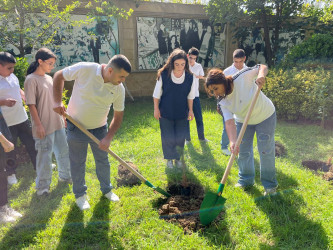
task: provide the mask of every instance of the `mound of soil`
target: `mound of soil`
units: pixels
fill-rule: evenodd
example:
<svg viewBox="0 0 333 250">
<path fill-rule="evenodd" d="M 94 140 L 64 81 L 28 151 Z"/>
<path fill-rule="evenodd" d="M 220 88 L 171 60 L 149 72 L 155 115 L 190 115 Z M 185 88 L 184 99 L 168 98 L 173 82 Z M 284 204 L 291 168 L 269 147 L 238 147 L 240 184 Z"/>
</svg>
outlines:
<svg viewBox="0 0 333 250">
<path fill-rule="evenodd" d="M 277 141 L 275 141 L 275 155 L 276 157 L 280 157 L 286 155 L 286 150 L 283 144 Z"/>
<path fill-rule="evenodd" d="M 303 166 L 309 169 L 317 171 L 318 170 L 325 172 L 328 172 L 330 168 L 330 167 L 326 162 L 315 160 L 303 160 L 302 163 Z"/>
<path fill-rule="evenodd" d="M 139 178 L 137 177 L 130 171 L 124 166 L 120 164 L 118 167 L 118 171 L 117 184 L 118 187 L 123 186 L 132 186 L 141 184 L 141 182 Z M 138 170 L 137 166 L 135 165 L 131 162 L 125 162 L 138 172 L 140 173 Z"/>
<path fill-rule="evenodd" d="M 204 197 L 204 191 L 202 187 L 198 184 L 188 183 L 187 187 L 184 187 L 179 184 L 173 184 L 168 187 L 167 192 L 173 196 L 168 198 L 165 203 L 160 206 L 159 211 L 160 218 L 172 223 L 176 223 L 180 225 L 183 229 L 185 234 L 191 234 L 196 231 L 200 230 L 204 228 L 200 223 L 199 213 L 200 207 Z"/>
<path fill-rule="evenodd" d="M 324 176 L 323 174 L 323 179 L 327 181 L 330 181 L 333 186 L 333 170 L 332 157 L 326 162 L 315 160 L 306 160 L 302 161 L 302 165 L 307 168 L 315 171 L 319 170 L 325 172 Z"/>
</svg>

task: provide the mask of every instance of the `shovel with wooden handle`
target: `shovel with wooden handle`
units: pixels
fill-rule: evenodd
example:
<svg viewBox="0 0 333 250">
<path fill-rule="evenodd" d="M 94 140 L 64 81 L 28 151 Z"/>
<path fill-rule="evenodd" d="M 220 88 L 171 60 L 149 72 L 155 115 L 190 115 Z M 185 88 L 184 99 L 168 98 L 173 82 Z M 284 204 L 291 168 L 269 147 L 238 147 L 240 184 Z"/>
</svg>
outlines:
<svg viewBox="0 0 333 250">
<path fill-rule="evenodd" d="M 228 176 L 234 161 L 236 154 L 232 153 L 222 179 L 219 186 L 217 193 L 208 192 L 205 196 L 200 208 L 199 217 L 200 217 L 200 221 L 203 225 L 207 225 L 210 223 L 219 215 L 223 208 L 226 200 L 222 195 L 223 190 Z M 247 113 L 240 132 L 235 145 L 235 149 L 239 147 L 246 129 L 254 107 L 261 90 L 259 87 L 258 87 L 253 98 L 249 109 Z"/>
<path fill-rule="evenodd" d="M 132 173 L 138 178 L 146 185 L 151 188 L 167 197 L 171 197 L 171 194 L 158 187 L 156 187 L 146 179 L 139 173 L 117 155 L 110 149 L 108 149 L 107 152 L 118 161 Z M 85 134 L 97 144 L 101 143 L 100 142 L 96 137 L 85 128 L 84 128 L 82 124 L 72 118 L 69 114 L 65 113 L 65 115 L 66 119 L 67 119 L 77 127 Z"/>
</svg>

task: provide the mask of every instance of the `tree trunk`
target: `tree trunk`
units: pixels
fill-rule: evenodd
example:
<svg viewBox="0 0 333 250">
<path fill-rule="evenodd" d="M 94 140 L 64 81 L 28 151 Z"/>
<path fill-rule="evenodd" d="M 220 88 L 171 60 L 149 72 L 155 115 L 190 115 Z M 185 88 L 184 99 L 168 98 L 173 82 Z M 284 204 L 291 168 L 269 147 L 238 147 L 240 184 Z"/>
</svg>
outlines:
<svg viewBox="0 0 333 250">
<path fill-rule="evenodd" d="M 276 1 L 276 18 L 275 22 L 274 39 L 273 49 L 272 57 L 275 58 L 275 56 L 279 48 L 279 35 L 281 27 L 282 8 L 282 5 Z"/>
<path fill-rule="evenodd" d="M 270 66 L 272 65 L 272 54 L 270 38 L 269 33 L 269 25 L 268 27 L 266 12 L 264 6 L 262 8 L 262 22 L 264 29 L 264 35 L 265 47 L 267 58 L 267 65 Z"/>
</svg>

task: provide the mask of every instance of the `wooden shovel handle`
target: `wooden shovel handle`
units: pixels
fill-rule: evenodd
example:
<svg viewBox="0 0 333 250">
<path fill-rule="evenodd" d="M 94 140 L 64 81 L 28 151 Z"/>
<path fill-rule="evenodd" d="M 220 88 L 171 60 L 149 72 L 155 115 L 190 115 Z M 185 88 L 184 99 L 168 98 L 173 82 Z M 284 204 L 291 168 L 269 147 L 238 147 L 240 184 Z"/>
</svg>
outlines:
<svg viewBox="0 0 333 250">
<path fill-rule="evenodd" d="M 261 89 L 258 87 L 253 98 L 249 109 L 244 120 L 241 130 L 237 138 L 237 140 L 234 148 L 240 147 L 239 146 L 240 144 L 244 135 L 246 129 L 253 110 L 257 100 L 260 93 Z M 229 174 L 235 158 L 236 156 L 236 154 L 232 153 L 222 179 L 221 182 L 221 184 L 225 184 L 228 176 Z"/>
<path fill-rule="evenodd" d="M 100 142 L 96 137 L 85 128 L 84 128 L 82 124 L 72 118 L 69 114 L 65 113 L 65 115 L 64 115 L 66 118 L 67 119 L 77 127 L 85 134 L 97 144 L 101 143 Z M 139 173 L 128 164 L 112 151 L 113 150 L 108 149 L 107 152 L 112 156 L 130 171 L 143 182 L 145 183 L 147 180 Z"/>
</svg>

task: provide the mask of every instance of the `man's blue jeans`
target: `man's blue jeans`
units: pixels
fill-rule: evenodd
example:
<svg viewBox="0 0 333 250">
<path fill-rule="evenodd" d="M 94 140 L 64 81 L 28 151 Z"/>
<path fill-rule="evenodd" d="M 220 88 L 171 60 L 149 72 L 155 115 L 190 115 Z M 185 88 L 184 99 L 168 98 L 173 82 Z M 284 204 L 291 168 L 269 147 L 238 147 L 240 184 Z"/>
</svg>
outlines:
<svg viewBox="0 0 333 250">
<path fill-rule="evenodd" d="M 52 176 L 52 166 L 51 168 L 52 160 L 52 152 L 54 152 L 58 166 L 58 173 L 60 178 L 65 179 L 71 179 L 70 170 L 69 157 L 68 144 L 67 146 L 65 127 L 52 133 L 47 135 L 42 139 L 34 138 L 35 142 L 35 147 L 37 151 L 36 163 L 36 170 L 37 174 L 36 181 L 36 189 L 39 190 L 47 189 L 50 187 Z"/>
<path fill-rule="evenodd" d="M 99 149 L 97 144 L 94 142 L 78 128 L 74 125 L 71 122 L 67 121 L 67 139 L 69 147 L 69 153 L 72 181 L 73 179 L 73 192 L 76 198 L 78 198 L 86 194 L 87 187 L 85 181 L 85 171 L 88 145 L 89 143 L 95 160 L 96 170 L 97 177 L 100 183 L 100 188 L 103 194 L 110 192 L 112 188 L 110 181 L 110 165 L 108 159 L 108 153 L 105 151 Z M 106 136 L 107 132 L 107 125 L 94 129 L 87 130 L 100 140 Z"/>
<path fill-rule="evenodd" d="M 262 122 L 258 124 L 254 125 L 248 125 L 246 130 L 242 141 L 240 145 L 240 150 L 238 159 L 239 173 L 239 183 L 243 186 L 254 185 L 255 170 L 254 165 L 253 144 L 254 133 L 256 133 L 257 139 L 257 144 L 260 157 L 260 178 L 263 185 L 265 189 L 274 188 L 278 185 L 276 178 L 275 159 L 275 141 L 274 139 L 276 123 L 276 113 L 275 113 Z M 238 135 L 243 124 L 236 121 L 237 133 Z"/>
<path fill-rule="evenodd" d="M 204 127 L 202 113 L 201 105 L 199 97 L 195 97 L 195 99 L 193 99 L 193 111 L 196 123 L 197 128 L 197 132 L 199 140 L 203 140 L 205 139 L 204 132 Z M 190 122 L 188 121 L 187 126 L 188 126 L 186 136 L 185 140 L 186 139 L 187 141 L 191 141 L 190 130 Z"/>
<path fill-rule="evenodd" d="M 226 129 L 224 117 L 222 115 L 223 124 L 223 128 L 221 140 L 221 149 L 228 149 L 229 141 L 229 140 Z"/>
</svg>

